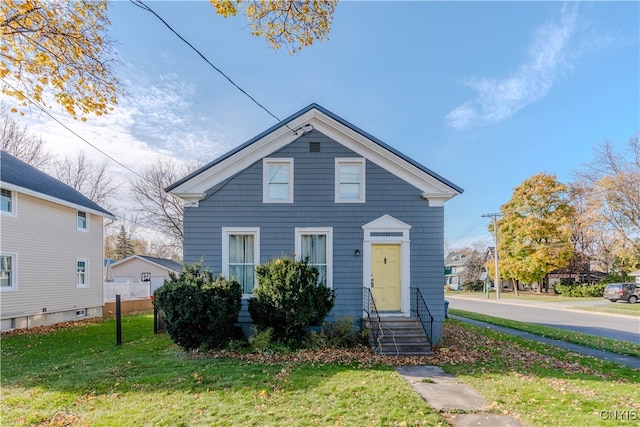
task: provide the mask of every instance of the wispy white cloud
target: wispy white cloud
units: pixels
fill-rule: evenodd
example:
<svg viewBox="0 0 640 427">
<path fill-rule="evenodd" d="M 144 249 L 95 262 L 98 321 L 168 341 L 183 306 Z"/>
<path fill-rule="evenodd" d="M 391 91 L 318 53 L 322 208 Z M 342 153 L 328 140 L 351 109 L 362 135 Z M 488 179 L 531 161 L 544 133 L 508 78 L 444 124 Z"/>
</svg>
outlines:
<svg viewBox="0 0 640 427">
<path fill-rule="evenodd" d="M 529 49 L 529 59 L 514 72 L 503 79 L 471 77 L 462 83 L 475 91 L 475 96 L 448 113 L 445 118 L 448 125 L 458 129 L 494 124 L 509 118 L 523 108 L 546 95 L 562 73 L 570 68 L 572 61 L 575 57 L 570 51 L 570 45 L 577 31 L 578 14 L 577 8 L 564 6 L 561 10 L 559 18 L 541 25 L 534 33 L 534 39 Z"/>
<path fill-rule="evenodd" d="M 32 132 L 41 136 L 49 149 L 60 157 L 74 156 L 82 149 L 92 161 L 101 162 L 107 158 L 88 144 L 94 145 L 131 170 L 140 171 L 154 159 L 158 157 L 178 160 L 179 162 L 208 161 L 226 152 L 233 144 L 232 137 L 219 130 L 215 122 L 200 115 L 195 109 L 191 101 L 195 93 L 194 89 L 174 75 L 158 76 L 153 83 L 137 81 L 135 85 L 126 82 L 127 96 L 122 98 L 112 112 L 101 117 L 90 116 L 86 122 L 71 119 L 53 100 L 47 101 L 47 112 L 83 138 L 78 138 L 46 114 L 33 107 L 18 119 Z M 111 168 L 123 182 L 133 175 L 130 171 L 109 160 Z M 5 97 L 3 101 L 12 106 L 16 101 Z"/>
</svg>

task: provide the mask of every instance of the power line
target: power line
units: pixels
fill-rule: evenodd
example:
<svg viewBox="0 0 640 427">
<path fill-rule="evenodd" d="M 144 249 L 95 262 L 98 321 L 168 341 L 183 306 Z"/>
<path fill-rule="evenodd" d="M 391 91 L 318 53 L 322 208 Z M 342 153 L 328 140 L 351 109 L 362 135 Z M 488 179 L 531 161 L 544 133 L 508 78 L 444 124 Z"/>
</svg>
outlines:
<svg viewBox="0 0 640 427">
<path fill-rule="evenodd" d="M 258 106 L 279 122 L 282 120 L 274 114 L 246 91 L 237 84 L 226 74 L 216 66 L 195 47 L 174 29 L 160 16 L 150 7 L 141 0 L 130 0 L 131 3 L 140 8 L 154 15 L 158 19 L 173 33 L 183 42 L 199 55 L 202 59 L 236 88 Z M 284 125 L 292 131 L 287 124 Z"/>
<path fill-rule="evenodd" d="M 27 100 L 45 114 L 82 141 L 109 159 L 135 175 L 146 181 L 146 178 L 141 175 L 134 170 L 125 165 L 108 154 L 90 142 L 80 135 L 54 116 L 37 102 L 29 97 L 21 91 L 1 77 L 0 79 L 3 83 L 10 87 L 15 91 L 18 92 Z"/>
<path fill-rule="evenodd" d="M 483 225 L 484 218 L 482 216 L 477 218 L 474 222 L 465 228 L 464 230 L 454 237 L 452 241 L 451 241 L 447 243 L 451 246 L 459 241 L 468 234 L 480 226 Z"/>
</svg>

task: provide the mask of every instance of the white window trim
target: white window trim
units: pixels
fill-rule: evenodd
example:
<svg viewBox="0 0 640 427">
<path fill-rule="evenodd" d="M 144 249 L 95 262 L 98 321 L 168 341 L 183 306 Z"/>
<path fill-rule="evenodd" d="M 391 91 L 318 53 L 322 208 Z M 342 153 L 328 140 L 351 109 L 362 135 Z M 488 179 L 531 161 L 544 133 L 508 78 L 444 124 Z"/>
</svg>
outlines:
<svg viewBox="0 0 640 427">
<path fill-rule="evenodd" d="M 5 188 L 2 188 L 5 190 L 11 192 L 11 211 L 3 211 L 5 210 L 0 211 L 2 215 L 13 217 L 17 217 L 17 202 L 16 191 Z"/>
<path fill-rule="evenodd" d="M 293 203 L 294 199 L 294 158 L 263 158 L 263 203 Z M 289 168 L 289 181 L 288 196 L 287 200 L 273 200 L 269 198 L 269 178 L 268 174 L 269 166 L 276 164 L 287 164 Z"/>
<path fill-rule="evenodd" d="M 89 288 L 90 286 L 90 275 L 89 277 L 90 271 L 89 260 L 87 259 L 81 258 L 77 258 L 76 260 L 75 273 L 75 279 L 76 287 L 79 288 Z M 84 260 L 85 264 L 85 283 L 83 284 L 78 284 L 78 262 L 79 262 Z"/>
<path fill-rule="evenodd" d="M 10 252 L 1 252 L 0 255 L 7 256 L 11 256 L 11 260 L 12 270 L 11 268 L 13 282 L 13 286 L 9 287 L 0 287 L 0 292 L 12 292 L 17 291 L 18 287 L 18 254 Z"/>
<path fill-rule="evenodd" d="M 254 260 L 256 267 L 260 264 L 260 227 L 222 227 L 222 272 L 225 277 L 230 279 L 229 270 L 229 235 L 254 235 Z M 258 283 L 258 279 L 257 274 L 255 275 L 254 288 Z M 243 298 L 247 298 L 254 294 L 243 294 Z"/>
<path fill-rule="evenodd" d="M 335 194 L 335 203 L 365 203 L 366 195 L 366 191 L 365 187 L 366 181 L 366 159 L 362 158 L 335 158 L 335 188 L 334 186 Z M 340 166 L 344 164 L 357 164 L 360 168 L 360 192 L 358 200 L 344 200 L 340 199 Z"/>
<path fill-rule="evenodd" d="M 86 211 L 77 210 L 76 217 L 76 226 L 78 231 L 87 232 L 89 232 L 90 216 L 90 214 Z M 78 227 L 78 218 L 80 213 L 84 213 L 85 215 L 85 221 L 86 227 L 84 228 Z"/>
<path fill-rule="evenodd" d="M 295 252 L 297 257 L 300 258 L 302 254 L 302 235 L 325 235 L 327 247 L 326 249 L 327 267 L 326 275 L 327 279 L 326 287 L 332 289 L 333 287 L 333 227 L 295 227 Z"/>
</svg>

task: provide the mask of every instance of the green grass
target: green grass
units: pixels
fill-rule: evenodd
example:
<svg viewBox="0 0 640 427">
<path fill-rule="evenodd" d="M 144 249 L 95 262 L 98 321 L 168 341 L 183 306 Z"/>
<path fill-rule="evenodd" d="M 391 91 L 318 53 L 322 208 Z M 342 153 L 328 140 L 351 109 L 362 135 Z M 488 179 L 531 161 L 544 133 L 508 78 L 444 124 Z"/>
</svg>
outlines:
<svg viewBox="0 0 640 427">
<path fill-rule="evenodd" d="M 640 317 L 640 303 L 633 304 L 625 303 L 610 303 L 610 304 L 595 306 L 583 306 L 573 307 L 576 309 L 585 311 L 605 313 L 618 314 Z"/>
<path fill-rule="evenodd" d="M 2 339 L 2 385 L 1 412 L 3 426 L 20 425 L 168 426 L 317 425 L 447 425 L 442 416 L 432 411 L 401 377 L 390 367 L 382 365 L 367 369 L 352 365 L 313 363 L 255 363 L 183 352 L 164 335 L 153 335 L 153 320 L 150 314 L 123 317 L 123 346 L 115 346 L 115 321 L 109 320 L 45 334 L 7 336 Z"/>
<path fill-rule="evenodd" d="M 488 354 L 488 358 L 474 362 L 448 365 L 443 368 L 479 391 L 488 402 L 495 412 L 513 415 L 532 426 L 613 426 L 637 425 L 640 417 L 640 371 L 625 367 L 603 360 L 580 356 L 562 349 L 457 321 L 458 326 L 479 338 L 475 345 L 478 350 Z M 617 411 L 617 420 L 612 418 L 613 411 Z M 564 366 L 556 366 L 559 361 L 564 362 Z"/>
<path fill-rule="evenodd" d="M 558 295 L 551 293 L 544 293 L 538 294 L 534 292 L 524 291 L 520 291 L 518 297 L 511 291 L 503 291 L 500 295 L 500 299 L 521 300 L 544 302 L 554 303 L 555 302 L 568 302 L 593 301 L 602 300 L 602 298 L 574 297 L 569 297 Z M 446 295 L 465 297 L 472 298 L 484 299 L 484 294 L 481 292 L 447 291 Z M 496 299 L 496 294 L 493 290 L 489 295 L 489 299 Z"/>
<path fill-rule="evenodd" d="M 449 313 L 468 318 L 510 328 L 524 331 L 545 337 L 564 341 L 588 347 L 607 351 L 618 354 L 631 356 L 640 358 L 640 345 L 632 343 L 586 334 L 535 324 L 521 322 L 455 309 L 449 309 Z"/>
<path fill-rule="evenodd" d="M 448 425 L 446 419 L 459 411 L 435 413 L 387 363 L 396 358 L 380 359 L 381 364 L 367 365 L 289 361 L 284 362 L 248 361 L 212 354 L 184 353 L 164 335 L 152 335 L 152 315 L 134 315 L 123 317 L 123 346 L 115 346 L 115 322 L 111 319 L 41 334 L 6 336 L 2 338 L 0 417 L 3 426 L 28 425 L 118 426 L 271 426 L 282 425 L 305 426 L 381 426 Z M 640 415 L 640 372 L 611 362 L 577 355 L 564 350 L 449 319 L 445 327 L 444 339 L 434 358 L 418 360 L 423 364 L 436 363 L 480 392 L 489 403 L 488 412 L 511 414 L 531 426 L 591 426 L 638 425 L 628 417 Z M 600 411 L 627 411 L 626 421 L 604 420 Z"/>
</svg>

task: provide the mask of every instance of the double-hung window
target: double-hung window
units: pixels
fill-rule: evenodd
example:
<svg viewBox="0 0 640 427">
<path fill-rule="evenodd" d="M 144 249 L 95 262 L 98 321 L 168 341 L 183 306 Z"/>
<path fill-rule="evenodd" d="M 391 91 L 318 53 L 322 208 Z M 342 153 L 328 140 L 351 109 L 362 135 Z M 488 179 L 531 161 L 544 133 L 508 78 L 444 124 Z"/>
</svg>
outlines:
<svg viewBox="0 0 640 427">
<path fill-rule="evenodd" d="M 263 159 L 263 199 L 264 203 L 293 203 L 293 180 L 294 164 L 292 158 L 273 158 L 269 159 Z"/>
<path fill-rule="evenodd" d="M 88 287 L 89 285 L 88 267 L 89 261 L 85 259 L 78 259 L 76 263 L 76 286 L 80 288 L 84 287 Z"/>
<path fill-rule="evenodd" d="M 86 212 L 81 211 L 77 211 L 77 228 L 78 230 L 87 231 L 88 229 L 88 216 Z"/>
<path fill-rule="evenodd" d="M 237 280 L 241 285 L 245 295 L 252 294 L 256 281 L 256 276 L 255 269 L 259 261 L 259 228 L 231 228 L 223 227 L 222 232 L 223 245 L 222 248 L 223 272 L 226 277 Z"/>
<path fill-rule="evenodd" d="M 364 158 L 335 158 L 335 203 L 360 203 L 365 202 L 365 169 L 366 163 Z"/>
<path fill-rule="evenodd" d="M 15 205 L 14 194 L 12 191 L 5 189 L 0 189 L 0 211 L 4 214 L 15 215 Z"/>
<path fill-rule="evenodd" d="M 17 287 L 16 262 L 16 255 L 3 253 L 4 254 L 0 254 L 0 290 L 15 290 Z"/>
<path fill-rule="evenodd" d="M 332 288 L 332 267 L 333 253 L 332 228 L 329 227 L 325 228 L 295 228 L 295 251 L 300 260 L 308 259 L 308 265 L 312 266 L 318 269 L 319 275 L 318 283 L 323 282 L 327 287 Z"/>
</svg>

